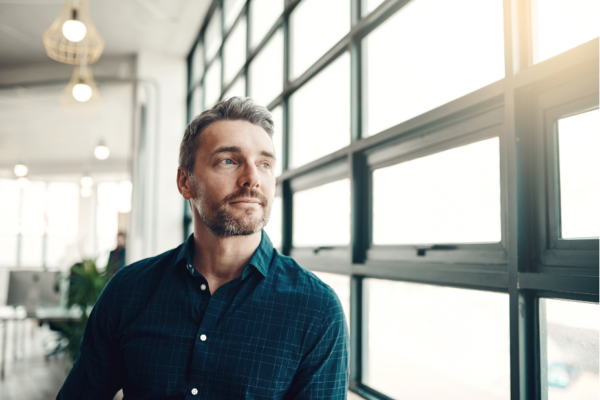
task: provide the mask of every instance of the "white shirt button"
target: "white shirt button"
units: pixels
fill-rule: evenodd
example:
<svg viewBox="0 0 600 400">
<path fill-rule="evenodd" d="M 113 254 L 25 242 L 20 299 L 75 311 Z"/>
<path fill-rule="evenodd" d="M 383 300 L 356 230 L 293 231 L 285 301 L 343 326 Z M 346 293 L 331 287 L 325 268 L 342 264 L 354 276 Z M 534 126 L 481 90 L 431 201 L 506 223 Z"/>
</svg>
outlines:
<svg viewBox="0 0 600 400">
<path fill-rule="evenodd" d="M 200 286 L 201 290 L 205 291 L 204 290 L 206 289 L 206 285 L 205 284 L 201 284 Z"/>
<path fill-rule="evenodd" d="M 200 336 L 200 340 L 202 341 L 206 341 L 207 337 L 207 336 L 203 334 Z"/>
<path fill-rule="evenodd" d="M 197 395 L 198 394 L 198 390 L 195 388 L 194 387 L 191 391 L 192 396 L 193 395 Z"/>
</svg>

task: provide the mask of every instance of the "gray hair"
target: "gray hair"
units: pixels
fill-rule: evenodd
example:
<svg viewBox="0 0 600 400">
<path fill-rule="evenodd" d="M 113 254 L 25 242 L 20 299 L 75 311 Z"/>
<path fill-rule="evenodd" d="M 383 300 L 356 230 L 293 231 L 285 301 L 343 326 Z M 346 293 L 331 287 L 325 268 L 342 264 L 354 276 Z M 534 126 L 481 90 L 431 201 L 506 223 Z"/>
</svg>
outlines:
<svg viewBox="0 0 600 400">
<path fill-rule="evenodd" d="M 179 166 L 185 168 L 190 176 L 193 171 L 197 150 L 200 144 L 200 137 L 203 131 L 212 123 L 223 120 L 240 120 L 247 121 L 257 126 L 262 127 L 271 138 L 273 137 L 274 127 L 274 123 L 271 113 L 264 107 L 255 103 L 252 98 L 245 98 L 234 96 L 217 103 L 214 107 L 203 112 L 192 120 L 187 126 L 180 146 L 179 161 Z"/>
</svg>

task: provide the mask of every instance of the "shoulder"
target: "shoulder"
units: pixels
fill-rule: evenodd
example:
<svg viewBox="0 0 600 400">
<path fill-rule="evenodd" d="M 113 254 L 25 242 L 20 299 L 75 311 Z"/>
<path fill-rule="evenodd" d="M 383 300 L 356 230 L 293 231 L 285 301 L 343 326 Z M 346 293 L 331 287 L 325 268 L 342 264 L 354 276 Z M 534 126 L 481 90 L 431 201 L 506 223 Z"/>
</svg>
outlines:
<svg viewBox="0 0 600 400">
<path fill-rule="evenodd" d="M 177 252 L 177 248 L 156 256 L 144 259 L 119 269 L 117 273 L 112 277 L 104 289 L 97 303 L 97 307 L 106 308 L 108 312 L 112 314 L 117 310 L 121 312 L 135 312 L 135 309 L 143 307 L 159 285 L 166 272 L 175 259 Z"/>
<path fill-rule="evenodd" d="M 343 311 L 341 303 L 335 291 L 310 271 L 306 269 L 296 262 L 293 258 L 282 255 L 276 252 L 273 260 L 269 274 L 273 273 L 273 278 L 277 284 L 278 291 L 285 289 L 294 295 L 298 302 L 309 305 L 321 318 L 329 319 L 335 316 L 341 316 L 343 319 Z"/>
</svg>

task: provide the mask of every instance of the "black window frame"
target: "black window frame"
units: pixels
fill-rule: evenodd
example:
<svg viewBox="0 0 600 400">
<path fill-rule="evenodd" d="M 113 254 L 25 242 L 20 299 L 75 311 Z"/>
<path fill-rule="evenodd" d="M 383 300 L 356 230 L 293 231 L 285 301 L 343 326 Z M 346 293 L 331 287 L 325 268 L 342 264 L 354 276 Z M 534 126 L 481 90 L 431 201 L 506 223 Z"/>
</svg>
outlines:
<svg viewBox="0 0 600 400">
<path fill-rule="evenodd" d="M 279 28 L 283 30 L 284 46 L 283 91 L 266 106 L 271 110 L 281 105 L 283 113 L 283 172 L 277 179 L 277 191 L 282 195 L 282 254 L 294 256 L 307 269 L 350 276 L 351 390 L 369 399 L 386 399 L 390 397 L 365 385 L 361 377 L 364 354 L 365 325 L 363 281 L 367 277 L 507 293 L 509 297 L 511 400 L 542 399 L 540 360 L 539 298 L 551 298 L 598 303 L 598 242 L 573 240 L 567 249 L 548 233 L 548 226 L 556 226 L 557 220 L 548 210 L 553 201 L 555 169 L 548 160 L 556 151 L 552 144 L 552 120 L 588 109 L 589 98 L 595 96 L 597 109 L 598 37 L 552 58 L 533 64 L 532 0 L 503 0 L 505 78 L 369 137 L 363 137 L 365 90 L 363 39 L 411 0 L 386 0 L 370 13 L 363 14 L 364 0 L 349 0 L 351 7 L 351 30 L 296 79 L 290 81 L 290 16 L 301 0 L 283 0 L 283 11 L 257 46 L 251 47 L 251 0 L 247 1 L 233 25 L 225 32 L 221 11 L 222 44 L 214 58 L 206 60 L 206 46 L 202 45 L 204 32 L 215 10 L 222 10 L 222 0 L 214 0 L 189 56 L 188 105 L 195 87 L 203 85 L 208 67 L 220 56 L 224 67 L 223 45 L 241 17 L 246 16 L 247 40 L 246 62 L 231 83 L 226 84 L 221 70 L 221 97 L 242 74 L 246 79 L 246 95 L 250 88 L 249 66 Z M 425 257 L 404 256 L 417 250 L 413 246 L 372 246 L 372 172 L 375 168 L 396 163 L 417 155 L 429 154 L 447 146 L 495 136 L 499 137 L 500 154 L 502 237 L 498 244 L 456 245 L 454 249 L 425 250 Z M 350 53 L 351 131 L 349 145 L 300 167 L 289 169 L 291 111 L 289 101 L 292 94 L 346 51 Z M 293 248 L 293 196 L 296 191 L 333 181 L 348 176 L 351 187 L 351 241 L 349 245 L 330 248 Z M 195 48 L 203 52 L 204 67 L 201 82 L 191 82 Z M 430 142 L 419 146 L 419 135 L 429 135 Z M 572 262 L 575 250 L 580 261 Z M 206 106 L 202 89 L 202 110 Z M 188 109 L 188 122 L 193 114 Z"/>
</svg>

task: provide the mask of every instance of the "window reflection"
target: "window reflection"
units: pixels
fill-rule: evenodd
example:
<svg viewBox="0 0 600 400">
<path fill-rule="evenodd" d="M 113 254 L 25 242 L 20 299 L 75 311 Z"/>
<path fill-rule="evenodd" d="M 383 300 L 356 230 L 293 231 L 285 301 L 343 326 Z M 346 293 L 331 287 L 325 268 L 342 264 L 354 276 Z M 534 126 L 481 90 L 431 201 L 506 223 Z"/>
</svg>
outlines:
<svg viewBox="0 0 600 400">
<path fill-rule="evenodd" d="M 306 246 L 337 245 L 348 245 L 350 240 L 350 184 L 348 178 L 294 193 L 293 198 L 294 209 L 293 214 L 293 245 L 297 247 Z"/>
<path fill-rule="evenodd" d="M 367 36 L 363 41 L 366 59 L 365 89 L 367 110 L 365 135 L 372 135 L 392 126 L 410 119 L 500 79 L 504 77 L 503 14 L 502 0 L 459 0 L 455 1 L 439 0 L 416 0 L 410 2 L 397 13 Z"/>
<path fill-rule="evenodd" d="M 219 9 L 217 9 L 212 16 L 205 32 L 205 38 L 206 54 L 207 62 L 210 62 L 217 53 L 221 45 L 222 38 L 221 25 L 221 13 Z"/>
<path fill-rule="evenodd" d="M 486 140 L 373 171 L 373 243 L 382 245 L 420 243 L 499 242 L 501 238 L 499 138 L 494 138 Z"/>
<path fill-rule="evenodd" d="M 262 105 L 266 106 L 282 92 L 283 88 L 283 34 L 281 29 L 279 29 L 252 62 L 249 67 L 250 85 L 250 94 L 252 98 Z"/>
<path fill-rule="evenodd" d="M 373 279 L 365 279 L 364 284 L 366 298 L 368 326 L 367 341 L 367 355 L 363 369 L 363 382 L 392 398 L 424 400 L 434 399 L 457 398 L 464 400 L 510 400 L 509 329 L 508 295 L 504 294 Z"/>
<path fill-rule="evenodd" d="M 250 17 L 252 22 L 251 27 L 251 48 L 255 48 L 262 40 L 282 13 L 285 0 L 252 0 L 250 3 Z"/>
<path fill-rule="evenodd" d="M 600 164 L 600 110 L 588 112 L 558 120 L 558 141 L 559 153 L 561 228 L 562 238 L 573 238 L 598 237 L 600 233 L 600 178 L 599 174 Z"/>
<path fill-rule="evenodd" d="M 243 75 L 234 82 L 223 96 L 223 99 L 234 96 L 245 97 L 245 91 L 246 81 Z"/>
<path fill-rule="evenodd" d="M 246 21 L 243 17 L 234 28 L 224 45 L 224 80 L 227 84 L 236 76 L 245 63 L 246 57 Z"/>
<path fill-rule="evenodd" d="M 291 76 L 293 80 L 299 76 L 322 56 L 350 30 L 350 0 L 303 0 L 294 10 L 290 18 L 291 30 Z"/>
<path fill-rule="evenodd" d="M 291 122 L 291 146 L 292 156 L 291 161 L 292 167 L 298 167 L 348 145 L 350 140 L 350 62 L 348 53 L 345 53 L 291 96 L 292 117 Z"/>
<path fill-rule="evenodd" d="M 546 299 L 540 299 L 540 327 L 542 362 L 542 400 L 595 400 L 599 398 L 599 336 L 600 321 L 598 304 L 574 302 L 570 301 Z"/>
<path fill-rule="evenodd" d="M 264 229 L 268 235 L 273 245 L 273 247 L 281 251 L 282 223 L 282 199 L 280 196 L 276 196 L 273 203 L 270 218 L 267 225 Z"/>
<path fill-rule="evenodd" d="M 600 15 L 600 3 L 596 0 L 571 0 L 567 1 L 551 0 L 532 0 L 532 13 L 534 62 L 540 62 L 593 39 L 598 37 L 600 33 L 600 25 L 598 21 L 598 15 Z"/>
<path fill-rule="evenodd" d="M 206 108 L 210 108 L 215 105 L 218 101 L 221 93 L 221 63 L 218 57 L 210 66 L 207 71 L 204 82 L 205 92 L 205 104 Z"/>
</svg>

